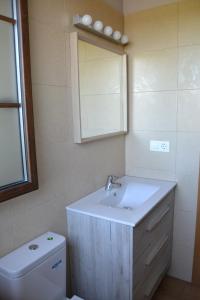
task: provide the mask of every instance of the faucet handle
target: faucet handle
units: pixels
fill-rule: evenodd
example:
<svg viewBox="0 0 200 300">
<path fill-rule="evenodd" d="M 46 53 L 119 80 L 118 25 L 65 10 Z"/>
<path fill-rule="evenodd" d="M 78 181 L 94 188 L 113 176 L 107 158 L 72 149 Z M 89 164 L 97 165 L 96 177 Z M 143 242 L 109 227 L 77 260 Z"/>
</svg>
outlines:
<svg viewBox="0 0 200 300">
<path fill-rule="evenodd" d="M 113 182 L 119 179 L 120 178 L 114 175 L 109 175 L 107 178 L 107 183 L 108 181 Z"/>
<path fill-rule="evenodd" d="M 112 181 L 115 181 L 119 179 L 119 177 L 117 176 L 112 175 Z"/>
</svg>

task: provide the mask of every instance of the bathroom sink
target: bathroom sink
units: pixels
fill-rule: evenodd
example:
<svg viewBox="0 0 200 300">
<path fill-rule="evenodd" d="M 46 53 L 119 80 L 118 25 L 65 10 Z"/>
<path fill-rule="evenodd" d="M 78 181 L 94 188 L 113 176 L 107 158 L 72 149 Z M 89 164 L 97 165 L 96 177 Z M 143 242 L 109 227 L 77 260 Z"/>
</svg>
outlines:
<svg viewBox="0 0 200 300">
<path fill-rule="evenodd" d="M 99 202 L 103 205 L 124 209 L 132 210 L 136 209 L 142 205 L 154 194 L 159 190 L 159 186 L 152 184 L 132 182 L 128 183 L 130 184 L 125 184 L 120 187 L 109 192 L 107 192 L 107 195 Z"/>
<path fill-rule="evenodd" d="M 129 176 L 124 176 L 117 181 L 121 183 L 121 187 L 113 188 L 109 191 L 105 191 L 105 186 L 73 203 L 66 207 L 67 211 L 77 212 L 95 217 L 128 225 L 135 226 L 176 186 L 176 182 L 133 177 Z"/>
</svg>

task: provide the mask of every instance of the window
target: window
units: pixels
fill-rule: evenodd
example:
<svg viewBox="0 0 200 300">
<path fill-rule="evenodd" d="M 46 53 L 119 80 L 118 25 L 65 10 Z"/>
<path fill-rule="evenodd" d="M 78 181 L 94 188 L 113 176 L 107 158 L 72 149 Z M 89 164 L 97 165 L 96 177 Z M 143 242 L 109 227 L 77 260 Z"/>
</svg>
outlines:
<svg viewBox="0 0 200 300">
<path fill-rule="evenodd" d="M 29 43 L 28 24 L 28 17 L 27 0 L 0 0 L 0 202 L 4 201 L 34 190 L 38 188 L 35 148 L 32 100 L 31 84 Z"/>
</svg>

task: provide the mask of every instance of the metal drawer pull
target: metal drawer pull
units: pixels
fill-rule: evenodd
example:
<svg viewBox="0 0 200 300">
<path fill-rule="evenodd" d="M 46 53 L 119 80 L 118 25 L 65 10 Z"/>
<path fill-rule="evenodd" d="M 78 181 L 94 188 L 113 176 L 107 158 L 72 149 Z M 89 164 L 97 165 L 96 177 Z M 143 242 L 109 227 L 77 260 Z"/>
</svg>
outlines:
<svg viewBox="0 0 200 300">
<path fill-rule="evenodd" d="M 163 214 L 161 214 L 149 223 L 146 230 L 148 231 L 152 231 L 162 220 L 165 216 L 170 211 L 170 207 L 166 207 L 168 208 L 166 210 L 161 213 Z"/>
<path fill-rule="evenodd" d="M 147 258 L 146 263 L 144 263 L 148 266 L 151 265 L 151 264 L 157 256 L 167 243 L 169 239 L 169 236 L 166 236 L 162 239 L 161 239 L 157 245 L 152 251 Z"/>
</svg>

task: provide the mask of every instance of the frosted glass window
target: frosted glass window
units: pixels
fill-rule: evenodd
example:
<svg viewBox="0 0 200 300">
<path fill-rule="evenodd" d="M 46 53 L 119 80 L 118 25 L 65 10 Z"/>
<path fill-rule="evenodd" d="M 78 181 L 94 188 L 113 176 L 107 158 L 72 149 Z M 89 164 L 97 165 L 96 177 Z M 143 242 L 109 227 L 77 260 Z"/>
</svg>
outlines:
<svg viewBox="0 0 200 300">
<path fill-rule="evenodd" d="M 0 187 L 10 184 L 18 182 L 24 180 L 23 169 L 22 159 L 21 152 L 22 154 L 21 146 L 20 129 L 19 124 L 18 109 L 0 109 Z"/>
<path fill-rule="evenodd" d="M 36 160 L 33 116 L 32 103 L 30 58 L 28 34 L 28 1 L 14 0 L 0 0 L 0 202 L 5 201 L 18 196 L 38 189 L 37 169 Z"/>
<path fill-rule="evenodd" d="M 10 0 L 0 0 L 0 15 L 3 15 L 8 17 L 12 17 L 12 1 Z"/>
<path fill-rule="evenodd" d="M 18 97 L 17 96 L 16 70 L 15 59 L 15 52 L 13 28 L 13 25 L 5 22 L 0 21 L 0 76 L 0 102 L 16 102 Z"/>
</svg>

